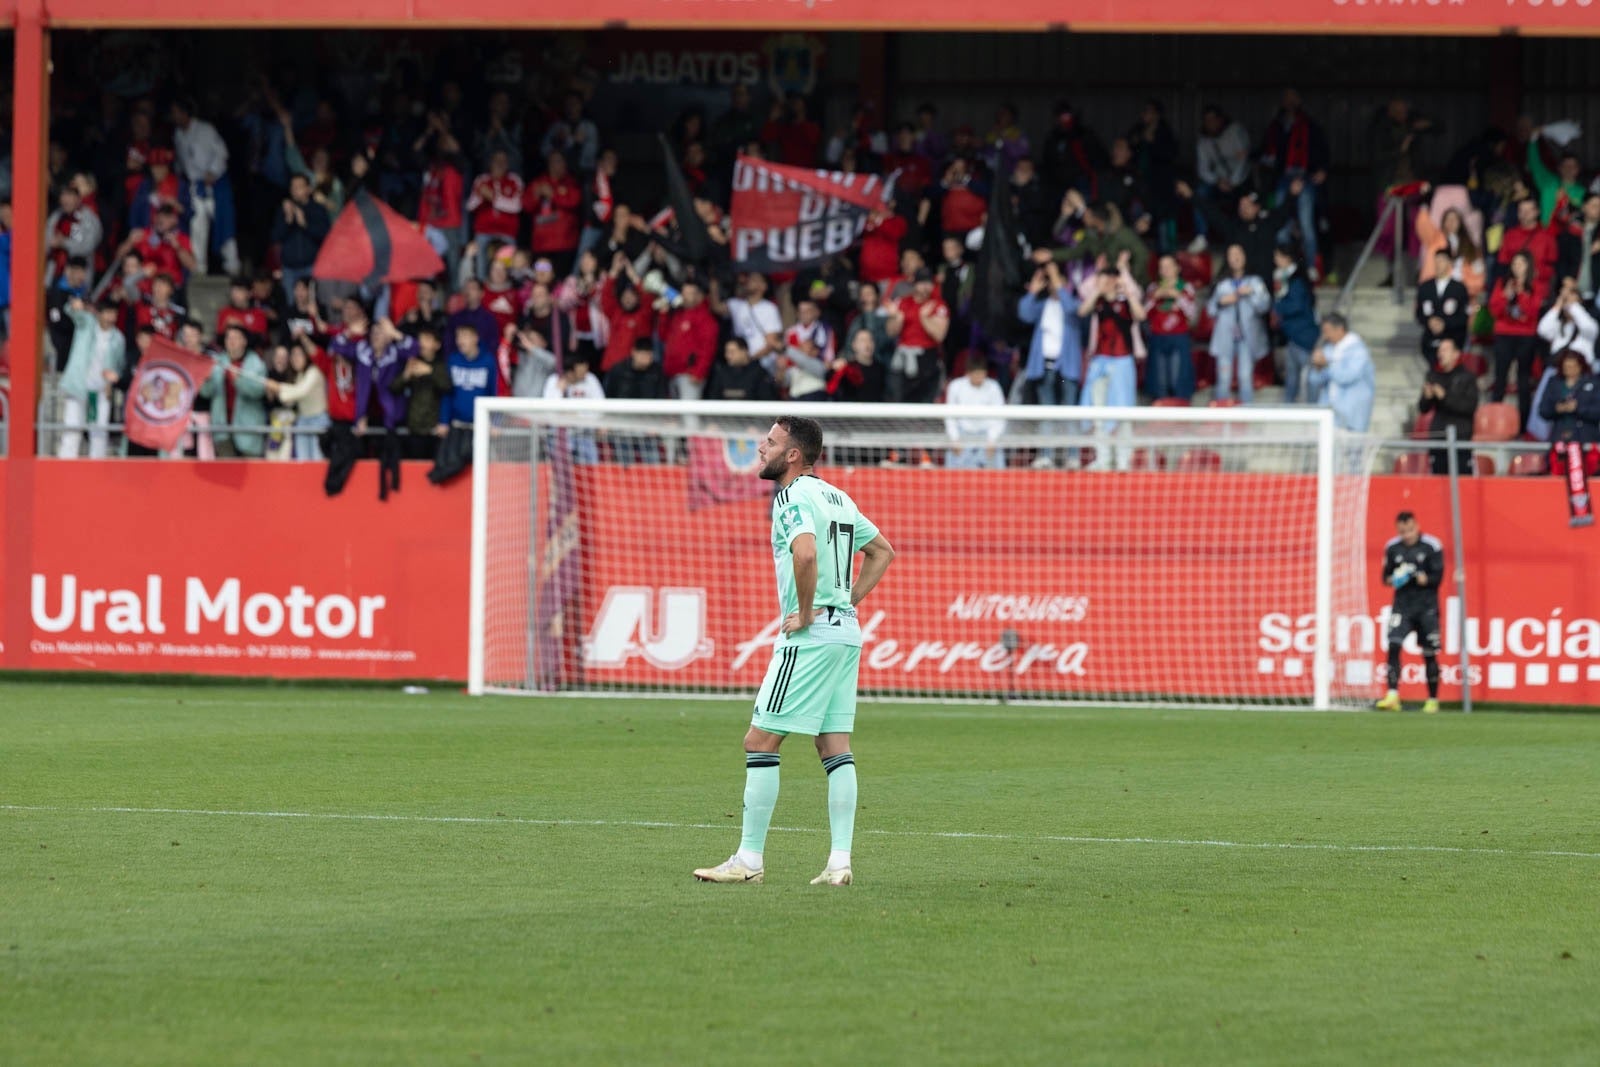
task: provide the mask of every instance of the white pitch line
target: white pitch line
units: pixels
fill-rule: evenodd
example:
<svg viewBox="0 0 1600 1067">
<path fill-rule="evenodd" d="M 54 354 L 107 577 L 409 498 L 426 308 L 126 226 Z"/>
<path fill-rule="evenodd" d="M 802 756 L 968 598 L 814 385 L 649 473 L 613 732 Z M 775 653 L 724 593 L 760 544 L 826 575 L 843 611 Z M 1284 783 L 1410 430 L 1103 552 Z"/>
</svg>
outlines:
<svg viewBox="0 0 1600 1067">
<path fill-rule="evenodd" d="M 950 831 L 881 830 L 868 829 L 860 832 L 867 835 L 958 840 L 966 839 L 1017 842 L 1116 845 L 1141 845 L 1281 851 L 1324 851 L 1358 853 L 1448 853 L 1530 857 L 1600 859 L 1600 853 L 1562 850 L 1522 850 L 1501 848 L 1406 844 L 1383 845 L 1300 842 L 1245 842 L 1220 839 L 1182 839 L 1072 835 L 1027 835 Z M 394 814 L 160 808 L 113 806 L 81 807 L 4 804 L 0 811 L 19 813 L 166 815 L 436 824 L 511 825 L 698 830 L 727 830 L 733 823 L 689 823 L 642 820 L 541 819 L 511 816 L 435 816 Z M 772 826 L 777 832 L 820 833 L 820 829 L 798 827 Z"/>
</svg>

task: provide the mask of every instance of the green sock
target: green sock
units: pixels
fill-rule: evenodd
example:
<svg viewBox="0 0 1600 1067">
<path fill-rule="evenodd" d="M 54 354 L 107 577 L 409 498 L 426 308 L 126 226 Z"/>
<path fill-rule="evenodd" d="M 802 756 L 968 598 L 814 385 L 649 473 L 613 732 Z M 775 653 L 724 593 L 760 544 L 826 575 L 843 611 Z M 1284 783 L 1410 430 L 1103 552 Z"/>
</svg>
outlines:
<svg viewBox="0 0 1600 1067">
<path fill-rule="evenodd" d="M 779 792 L 780 778 L 780 753 L 746 752 L 747 776 L 744 796 L 743 829 L 739 852 L 751 858 L 759 858 L 764 849 L 764 844 Z"/>
<path fill-rule="evenodd" d="M 852 754 L 848 752 L 822 760 L 828 778 L 828 805 L 832 842 L 831 847 L 834 853 L 847 855 L 851 851 L 857 802 L 857 776 Z"/>
</svg>

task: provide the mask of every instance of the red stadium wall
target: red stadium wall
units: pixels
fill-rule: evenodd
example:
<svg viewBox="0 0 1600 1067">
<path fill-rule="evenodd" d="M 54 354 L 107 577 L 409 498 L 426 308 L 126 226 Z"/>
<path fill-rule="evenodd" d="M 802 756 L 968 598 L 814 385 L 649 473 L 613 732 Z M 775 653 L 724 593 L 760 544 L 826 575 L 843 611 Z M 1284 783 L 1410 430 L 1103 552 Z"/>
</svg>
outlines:
<svg viewBox="0 0 1600 1067">
<path fill-rule="evenodd" d="M 28 637 L 0 650 L 3 667 L 359 679 L 462 678 L 466 660 L 469 493 L 464 484 L 436 490 L 410 464 L 404 489 L 381 504 L 372 465 L 364 465 L 341 497 L 323 496 L 320 467 L 272 463 L 45 462 L 36 466 L 28 587 L 4 589 L 4 610 Z M 1094 511 L 1051 516 L 1047 498 L 1013 516 L 997 517 L 971 489 L 983 474 L 920 472 L 917 496 L 874 488 L 897 474 L 863 470 L 844 479 L 890 534 L 910 528 L 915 500 L 946 499 L 951 529 L 965 532 L 943 544 L 897 536 L 902 556 L 876 607 L 886 611 L 862 660 L 875 686 L 990 692 L 998 687 L 982 656 L 1004 622 L 991 612 L 979 628 L 950 610 L 960 596 L 1023 593 L 1061 596 L 1055 622 L 1019 625 L 1031 663 L 1013 687 L 1026 693 L 1031 678 L 1106 692 L 1139 692 L 1138 664 L 1154 654 L 1191 658 L 1197 675 L 1227 679 L 1228 696 L 1264 698 L 1296 691 L 1287 664 L 1308 664 L 1309 590 L 1284 589 L 1285 603 L 1225 608 L 1241 578 L 1218 572 L 1205 587 L 1174 591 L 1170 575 L 1118 568 L 1069 569 L 1040 552 L 989 583 L 958 580 L 993 542 L 1081 544 L 1096 535 Z M 1484 701 L 1600 704 L 1600 569 L 1593 566 L 1597 532 L 1566 528 L 1563 490 L 1556 480 L 1499 478 L 1463 482 L 1475 694 Z M 725 505 L 717 525 L 749 526 L 749 543 L 734 548 L 740 566 L 708 566 L 699 555 L 676 553 L 659 558 L 588 551 L 587 580 L 572 622 L 587 639 L 590 681 L 756 685 L 765 662 L 760 637 L 772 624 L 761 501 Z M 707 513 L 689 513 L 681 469 L 654 471 L 648 509 L 622 471 L 594 468 L 579 473 L 588 508 L 603 512 L 607 545 L 699 544 Z M 1413 509 L 1453 556 L 1444 480 L 1383 477 L 1373 480 L 1368 549 L 1375 559 L 1398 509 Z M 1222 474 L 1108 475 L 1091 496 L 1106 508 L 1118 507 L 1128 492 L 1159 494 L 1175 515 L 1188 495 L 1215 492 Z M 1202 546 L 1227 536 L 1270 547 L 1271 518 L 1241 515 L 1233 529 L 1167 531 Z M 705 629 L 691 634 L 659 632 L 669 596 Z M 1345 619 L 1339 630 L 1380 664 L 1375 627 Z M 1104 616 L 1118 599 L 1150 604 L 1134 628 Z M 1408 655 L 1407 695 L 1418 693 L 1420 665 Z M 642 612 L 636 634 L 627 627 L 628 597 Z M 1445 656 L 1447 682 L 1458 682 L 1454 645 Z M 1389 597 L 1373 575 L 1374 611 Z M 1206 614 L 1172 608 L 1180 597 Z M 639 638 L 613 650 L 619 632 Z M 8 466 L 0 461 L 0 500 Z"/>
<path fill-rule="evenodd" d="M 465 483 L 441 490 L 424 481 L 424 467 L 408 464 L 403 491 L 379 502 L 375 464 L 362 464 L 340 497 L 324 496 L 321 465 L 256 463 L 44 462 L 35 465 L 35 503 L 30 516 L 5 515 L 5 521 L 31 522 L 33 551 L 28 587 L 3 590 L 6 613 L 29 613 L 28 647 L 4 647 L 0 665 L 41 669 L 128 671 L 288 677 L 375 678 L 460 677 L 464 675 L 470 494 Z"/>
</svg>

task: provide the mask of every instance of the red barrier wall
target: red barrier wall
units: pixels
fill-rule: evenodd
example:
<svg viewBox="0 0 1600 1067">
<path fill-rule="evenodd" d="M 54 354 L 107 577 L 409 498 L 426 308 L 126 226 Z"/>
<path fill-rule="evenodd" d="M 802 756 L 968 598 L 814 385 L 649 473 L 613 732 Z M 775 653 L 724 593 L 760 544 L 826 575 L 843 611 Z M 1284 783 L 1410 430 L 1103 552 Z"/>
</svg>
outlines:
<svg viewBox="0 0 1600 1067">
<path fill-rule="evenodd" d="M 341 497 L 324 496 L 321 465 L 227 462 L 219 463 L 38 461 L 34 512 L 3 520 L 32 522 L 33 559 L 27 588 L 4 589 L 4 611 L 31 613 L 31 637 L 26 648 L 6 647 L 0 657 L 6 667 L 305 677 L 396 678 L 464 676 L 470 495 L 465 482 L 440 490 L 426 482 L 422 465 L 407 464 L 403 490 L 380 503 L 375 464 L 361 464 Z"/>
<path fill-rule="evenodd" d="M 29 588 L 3 589 L 4 611 L 30 613 L 29 644 L 0 650 L 5 668 L 112 670 L 291 677 L 460 678 L 465 674 L 470 493 L 464 483 L 438 490 L 407 464 L 405 487 L 385 504 L 376 499 L 376 470 L 364 464 L 340 498 L 322 495 L 321 468 L 290 463 L 39 462 L 37 472 Z M 1282 587 L 1287 603 L 1229 606 L 1249 584 L 1236 567 L 1195 566 L 1180 579 L 1151 570 L 1140 538 L 1182 536 L 1194 544 L 1252 543 L 1254 566 L 1283 565 L 1272 517 L 1219 518 L 1198 504 L 1225 489 L 1230 475 L 1079 475 L 1078 507 L 1065 514 L 1049 500 L 1002 514 L 973 488 L 992 475 L 915 471 L 919 491 L 906 493 L 903 473 L 866 470 L 837 476 L 897 543 L 902 556 L 863 621 L 884 610 L 863 659 L 863 674 L 878 686 L 998 690 L 982 658 L 1002 628 L 1018 629 L 1034 661 L 1008 688 L 1060 688 L 1063 681 L 1101 692 L 1139 692 L 1140 666 L 1154 655 L 1192 658 L 1195 672 L 1229 696 L 1269 698 L 1304 688 L 1292 673 L 1309 665 L 1309 584 Z M 652 471 L 647 508 L 639 506 L 638 482 L 622 471 L 591 467 L 578 473 L 586 503 L 586 584 L 572 620 L 587 643 L 572 650 L 592 679 L 755 685 L 766 659 L 760 637 L 774 611 L 762 502 L 720 505 L 716 527 L 750 531 L 726 559 L 680 550 L 652 554 L 642 546 L 695 543 L 707 528 L 707 512 L 689 513 L 680 469 Z M 1559 480 L 1498 478 L 1462 483 L 1475 692 L 1483 701 L 1600 704 L 1600 569 L 1593 565 L 1600 530 L 1568 530 Z M 1414 510 L 1455 560 L 1444 479 L 1374 478 L 1368 556 L 1375 560 L 1400 508 Z M 1116 514 L 1155 483 L 1161 480 L 1162 515 L 1209 514 L 1207 528 L 1105 530 L 1096 515 Z M 1110 543 L 1065 583 L 1046 553 L 1024 553 L 1003 570 L 984 561 L 1002 536 L 1011 545 Z M 1010 624 L 989 608 L 961 618 L 951 605 L 989 594 L 1057 597 L 1043 618 Z M 1380 665 L 1379 627 L 1341 620 L 1339 636 Z M 953 536 L 942 541 L 900 533 L 935 501 Z M 634 644 L 618 652 L 614 635 L 635 606 L 643 613 Z M 1306 496 L 1287 490 L 1277 528 L 1297 522 Z M 1420 661 L 1408 654 L 1406 695 L 1420 695 Z M 677 610 L 681 620 L 704 619 L 704 632 L 659 624 Z M 1446 682 L 1458 681 L 1456 647 L 1447 633 Z M 1389 599 L 1372 566 L 1374 615 Z M 1138 605 L 1138 628 L 1120 611 Z M 1000 476 L 1047 483 L 1021 472 Z M 8 466 L 0 460 L 0 500 Z"/>
</svg>

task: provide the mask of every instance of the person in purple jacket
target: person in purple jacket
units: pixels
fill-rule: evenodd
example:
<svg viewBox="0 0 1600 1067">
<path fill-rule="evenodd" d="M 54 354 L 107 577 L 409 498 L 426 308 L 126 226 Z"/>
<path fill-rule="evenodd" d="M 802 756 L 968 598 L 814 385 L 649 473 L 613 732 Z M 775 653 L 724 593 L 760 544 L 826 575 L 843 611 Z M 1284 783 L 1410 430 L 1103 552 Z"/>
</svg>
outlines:
<svg viewBox="0 0 1600 1067">
<path fill-rule="evenodd" d="M 375 393 L 380 418 L 385 429 L 391 431 L 404 420 L 406 398 L 394 394 L 389 385 L 410 358 L 417 354 L 417 340 L 405 335 L 387 318 L 369 324 L 366 308 L 359 300 L 352 298 L 345 302 L 343 310 L 344 330 L 328 347 L 333 355 L 345 360 L 355 368 L 356 434 L 364 434 L 368 428 Z"/>
</svg>

